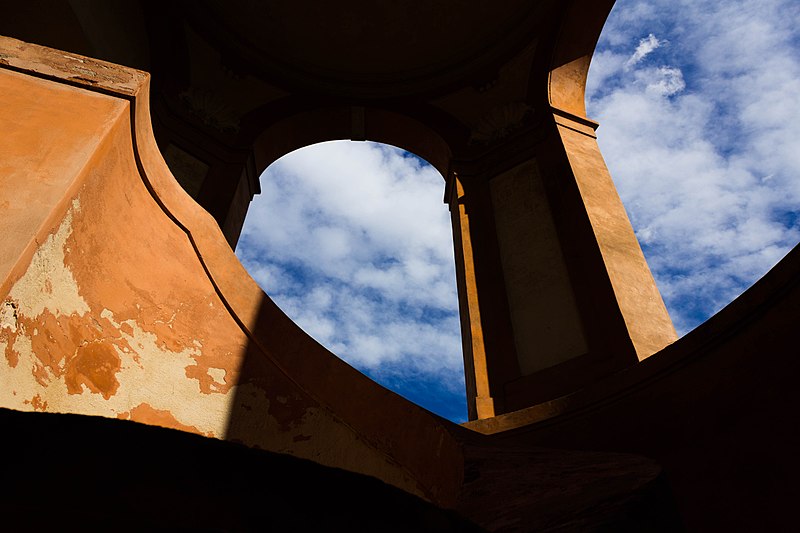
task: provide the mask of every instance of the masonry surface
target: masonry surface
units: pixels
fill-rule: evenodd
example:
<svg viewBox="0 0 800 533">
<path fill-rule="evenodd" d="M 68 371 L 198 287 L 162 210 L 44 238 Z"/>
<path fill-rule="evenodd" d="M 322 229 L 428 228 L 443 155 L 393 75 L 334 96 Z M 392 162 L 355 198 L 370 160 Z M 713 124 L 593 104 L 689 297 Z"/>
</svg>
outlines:
<svg viewBox="0 0 800 533">
<path fill-rule="evenodd" d="M 75 487 L 48 521 L 72 525 L 90 511 L 118 523 L 138 511 L 124 486 L 164 496 L 148 502 L 147 524 L 199 527 L 197 516 L 182 516 L 170 502 L 219 511 L 209 525 L 257 530 L 273 518 L 292 525 L 292 514 L 320 508 L 346 523 L 410 530 L 671 531 L 685 526 L 692 530 L 780 529 L 794 520 L 792 480 L 799 475 L 796 323 L 800 314 L 800 250 L 793 251 L 762 280 L 699 329 L 678 341 L 604 162 L 583 104 L 586 71 L 611 1 L 518 1 L 469 9 L 449 0 L 427 6 L 429 16 L 451 12 L 453 26 L 417 25 L 419 3 L 380 4 L 352 0 L 342 9 L 307 13 L 290 3 L 107 4 L 108 9 L 61 1 L 33 17 L 27 3 L 9 5 L 0 29 L 56 45 L 64 51 L 0 36 L 0 292 L 0 419 L 9 432 L 2 449 L 25 487 Z M 342 137 L 387 142 L 416 152 L 441 170 L 452 219 L 470 422 L 458 427 L 393 394 L 345 364 L 299 329 L 255 284 L 231 251 L 262 169 L 288 151 L 315 142 Z M 408 509 L 402 518 L 362 510 L 302 484 L 371 493 L 377 509 Z M 15 519 L 41 513 L 49 503 L 4 485 L 0 507 Z M 82 50 L 153 71 L 157 84 L 142 70 L 80 55 Z M 216 481 L 235 490 L 212 489 L 190 499 L 193 488 Z M 253 20 L 267 20 L 274 32 L 247 33 Z M 52 465 L 48 456 L 55 448 L 67 455 Z M 258 480 L 241 474 L 255 464 Z M 407 54 L 428 47 L 439 55 Z"/>
</svg>

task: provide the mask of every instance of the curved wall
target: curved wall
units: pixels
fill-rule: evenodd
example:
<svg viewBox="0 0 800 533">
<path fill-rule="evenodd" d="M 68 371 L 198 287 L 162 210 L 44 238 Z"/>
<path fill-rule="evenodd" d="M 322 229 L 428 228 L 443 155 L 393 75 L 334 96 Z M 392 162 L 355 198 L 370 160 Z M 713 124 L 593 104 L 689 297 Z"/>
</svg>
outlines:
<svg viewBox="0 0 800 533">
<path fill-rule="evenodd" d="M 792 481 L 800 472 L 795 456 L 797 400 L 792 379 L 797 373 L 795 330 L 800 311 L 798 250 L 742 296 L 701 328 L 661 350 L 671 339 L 656 295 L 631 289 L 650 275 L 627 229 L 615 225 L 622 205 L 591 201 L 611 195 L 607 174 L 581 103 L 587 65 L 611 2 L 577 1 L 547 56 L 550 105 L 540 131 L 529 124 L 481 153 L 496 161 L 512 154 L 502 165 L 457 161 L 476 198 L 485 192 L 491 178 L 534 157 L 543 169 L 544 197 L 551 201 L 556 233 L 563 243 L 568 275 L 579 296 L 579 314 L 598 339 L 607 325 L 630 334 L 607 352 L 625 359 L 624 366 L 575 379 L 566 366 L 550 402 L 532 401 L 537 395 L 522 386 L 514 411 L 457 427 L 403 400 L 351 369 L 299 330 L 258 288 L 233 255 L 215 221 L 186 195 L 168 171 L 152 137 L 147 74 L 2 37 L 0 119 L 13 134 L 2 146 L 0 200 L 6 237 L 0 252 L 1 405 L 21 410 L 67 412 L 123 418 L 236 441 L 375 476 L 497 529 L 512 522 L 554 527 L 586 513 L 624 513 L 602 505 L 624 501 L 667 502 L 669 497 L 651 490 L 658 479 L 671 485 L 686 523 L 693 529 L 747 529 L 792 523 Z M 499 248 L 490 195 L 462 204 L 455 193 L 451 199 L 473 218 L 464 235 L 476 238 L 483 251 Z M 412 138 L 421 131 L 416 123 L 387 141 L 410 148 L 444 169 L 451 138 L 440 132 L 417 144 Z M 476 270 L 503 301 L 506 282 L 498 254 L 486 253 Z M 291 139 L 278 150 L 281 129 L 264 132 L 262 164 L 308 139 Z M 346 137 L 360 129 L 359 113 L 350 106 L 333 111 Z M 481 309 L 486 324 L 502 326 L 503 302 Z M 298 136 L 316 120 L 312 112 L 304 124 L 286 126 Z M 640 453 L 660 460 L 664 474 L 652 461 L 609 452 Z M 546 451 L 540 445 L 602 452 Z M 596 297 L 610 307 L 585 304 Z"/>
<path fill-rule="evenodd" d="M 3 38 L 4 63 L 12 68 L 0 71 L 10 104 L 3 107 L 2 121 L 19 125 L 16 136 L 4 146 L 6 194 L 23 194 L 32 187 L 46 188 L 49 196 L 30 190 L 42 199 L 35 221 L 26 211 L 5 221 L 22 227 L 8 243 L 26 251 L 4 275 L 1 347 L 5 355 L 3 405 L 17 409 L 102 415 L 161 425 L 283 452 L 378 477 L 434 501 L 453 500 L 460 478 L 460 451 L 441 420 L 375 384 L 312 341 L 266 297 L 236 259 L 213 220 L 177 184 L 165 165 L 150 133 L 147 74 Z M 43 131 L 51 135 L 44 150 L 30 150 L 38 144 Z M 91 61 L 93 77 L 75 76 Z M 77 160 L 70 168 L 58 149 Z M 74 154 L 74 142 L 87 149 Z M 418 447 L 431 451 L 420 455 Z"/>
</svg>

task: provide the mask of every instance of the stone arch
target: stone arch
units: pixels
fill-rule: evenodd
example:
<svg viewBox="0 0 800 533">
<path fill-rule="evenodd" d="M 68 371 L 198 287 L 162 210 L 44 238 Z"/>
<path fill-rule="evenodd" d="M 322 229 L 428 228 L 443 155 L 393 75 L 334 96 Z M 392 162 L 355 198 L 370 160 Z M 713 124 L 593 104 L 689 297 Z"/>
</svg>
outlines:
<svg viewBox="0 0 800 533">
<path fill-rule="evenodd" d="M 397 112 L 376 107 L 352 106 L 335 106 L 302 111 L 271 123 L 254 138 L 253 147 L 256 168 L 259 175 L 273 162 L 290 152 L 306 146 L 332 140 L 367 140 L 396 146 L 421 157 L 437 169 L 442 176 L 448 176 L 451 154 L 450 146 L 436 130 L 416 119 Z"/>
<path fill-rule="evenodd" d="M 449 164 L 449 147 L 437 133 L 420 122 L 398 113 L 374 108 L 366 110 L 367 134 L 340 139 L 351 124 L 352 108 L 343 107 L 300 113 L 270 125 L 255 141 L 256 165 L 266 195 L 271 183 L 279 191 L 291 191 L 280 184 L 288 175 L 295 184 L 311 185 L 302 178 L 319 170 L 329 170 L 324 158 L 310 174 L 294 172 L 284 174 L 274 168 L 298 158 L 297 151 L 313 154 L 317 144 L 362 144 L 343 148 L 363 154 L 379 143 L 384 158 L 397 163 L 397 147 L 418 158 L 413 164 L 420 175 L 415 178 L 408 175 L 411 166 L 396 176 L 412 187 L 425 187 L 425 196 L 408 197 L 401 188 L 376 199 L 383 207 L 381 217 L 403 216 L 402 211 L 418 209 L 424 203 L 424 217 L 431 222 L 415 231 L 405 224 L 396 241 L 376 245 L 380 240 L 369 225 L 359 225 L 358 217 L 348 219 L 348 211 L 360 209 L 349 204 L 346 210 L 329 211 L 323 196 L 304 194 L 293 198 L 290 213 L 303 213 L 312 205 L 315 216 L 299 217 L 303 222 L 288 225 L 292 241 L 312 233 L 321 226 L 346 233 L 348 246 L 360 259 L 357 264 L 342 261 L 353 266 L 349 273 L 338 276 L 317 268 L 323 255 L 284 255 L 285 248 L 257 244 L 274 223 L 280 227 L 284 218 L 263 209 L 247 222 L 236 251 L 241 261 L 263 288 L 267 296 L 303 330 L 337 356 L 379 384 L 440 415 L 460 423 L 466 419 L 460 343 L 453 266 L 453 249 L 447 207 L 442 198 L 445 186 L 444 177 Z M 268 277 L 257 276 L 257 263 L 248 260 L 255 250 L 263 260 L 283 269 L 285 277 L 301 271 L 304 286 L 301 293 L 320 290 L 331 296 L 335 306 L 332 314 L 321 310 L 317 316 L 331 319 L 336 328 L 351 331 L 347 325 L 353 309 L 351 300 L 343 294 L 355 294 L 370 301 L 378 297 L 382 302 L 373 309 L 383 317 L 374 323 L 365 320 L 363 331 L 353 333 L 321 334 L 306 319 L 309 311 L 290 304 L 286 294 L 298 295 Z M 446 284 L 445 300 L 435 300 L 423 290 L 400 297 L 384 285 L 368 285 L 371 295 L 367 297 L 350 275 L 362 270 L 392 274 L 396 271 L 416 285 L 407 268 L 409 258 L 422 261 L 436 271 L 437 289 Z M 403 363 L 387 357 L 380 366 L 361 360 L 358 340 L 368 333 L 381 338 L 392 335 L 392 329 L 413 325 L 447 336 L 447 343 L 421 345 L 415 349 L 404 346 L 392 353 L 403 355 Z M 346 160 L 338 169 L 348 174 L 348 183 L 341 183 L 340 191 L 371 182 L 369 173 L 352 173 L 354 165 Z M 410 235 L 430 253 L 418 255 L 401 244 Z M 419 378 L 412 387 L 410 379 L 398 380 L 391 372 L 401 370 L 412 369 Z M 435 316 L 423 324 L 416 314 L 435 310 Z M 447 360 L 447 366 L 431 368 L 419 362 Z M 285 205 L 286 200 L 272 188 L 268 197 Z M 433 243 L 426 241 L 432 231 L 442 237 Z M 353 137 L 365 138 L 371 144 L 351 142 Z M 364 242 L 371 242 L 382 251 L 378 254 Z M 254 199 L 249 208 L 256 212 L 258 199 Z M 324 247 L 309 246 L 302 249 L 313 250 Z M 446 321 L 438 317 L 439 313 L 448 316 Z M 351 233 L 354 227 L 361 229 L 357 234 Z"/>
<path fill-rule="evenodd" d="M 576 0 L 569 5 L 567 14 L 557 36 L 548 71 L 548 98 L 550 105 L 561 111 L 586 119 L 585 90 L 589 66 L 601 33 L 615 0 L 592 1 L 588 0 Z"/>
</svg>

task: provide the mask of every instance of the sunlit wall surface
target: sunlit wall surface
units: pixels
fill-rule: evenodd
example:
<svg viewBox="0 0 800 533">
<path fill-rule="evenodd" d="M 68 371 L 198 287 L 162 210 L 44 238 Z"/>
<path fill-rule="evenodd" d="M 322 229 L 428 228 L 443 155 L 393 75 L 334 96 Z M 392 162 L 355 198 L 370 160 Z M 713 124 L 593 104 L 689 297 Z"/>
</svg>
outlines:
<svg viewBox="0 0 800 533">
<path fill-rule="evenodd" d="M 262 193 L 252 203 L 236 252 L 243 264 L 281 309 L 311 336 L 352 365 L 390 389 L 443 416 L 459 422 L 467 419 L 451 228 L 447 207 L 443 202 L 444 180 L 437 170 L 413 155 L 388 145 L 345 141 L 318 144 L 290 153 L 271 165 L 261 178 Z"/>
<path fill-rule="evenodd" d="M 800 240 L 800 143 L 797 132 L 800 116 L 800 3 L 795 0 L 652 0 L 648 1 L 618 0 L 606 24 L 590 69 L 587 96 L 588 115 L 600 122 L 599 143 L 676 327 L 681 335 L 701 323 L 762 276 Z"/>
</svg>

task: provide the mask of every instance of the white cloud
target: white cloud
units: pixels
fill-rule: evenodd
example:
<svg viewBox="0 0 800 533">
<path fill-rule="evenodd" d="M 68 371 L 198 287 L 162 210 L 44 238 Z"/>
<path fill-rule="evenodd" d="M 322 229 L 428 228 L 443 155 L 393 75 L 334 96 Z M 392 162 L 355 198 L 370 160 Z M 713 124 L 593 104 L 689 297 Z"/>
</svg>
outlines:
<svg viewBox="0 0 800 533">
<path fill-rule="evenodd" d="M 654 34 L 650 33 L 647 38 L 644 38 L 640 40 L 638 45 L 633 53 L 626 62 L 624 67 L 630 68 L 642 61 L 645 57 L 665 43 L 665 41 L 661 41 L 656 38 Z"/>
<path fill-rule="evenodd" d="M 662 66 L 658 68 L 639 71 L 636 74 L 639 81 L 645 84 L 647 91 L 651 92 L 659 96 L 671 96 L 684 90 L 686 86 L 684 80 L 682 71 L 678 68 Z"/>
<path fill-rule="evenodd" d="M 444 180 L 436 170 L 394 148 L 368 143 L 335 142 L 320 144 L 291 153 L 272 165 L 262 177 L 262 194 L 252 203 L 237 252 L 246 267 L 278 305 L 309 334 L 349 363 L 374 376 L 397 381 L 413 376 L 438 383 L 439 395 L 450 395 L 454 404 L 446 414 L 462 419 L 465 413 L 463 371 L 451 232 L 448 209 L 442 201 Z"/>
<path fill-rule="evenodd" d="M 650 16 L 622 23 L 612 14 L 608 24 L 613 37 L 601 39 L 597 75 L 592 65 L 587 102 L 590 114 L 601 123 L 598 140 L 678 330 L 688 331 L 737 295 L 778 261 L 800 238 L 797 215 L 800 210 L 800 153 L 793 130 L 800 116 L 800 44 L 794 24 L 800 14 L 798 2 L 776 1 L 681 2 L 650 1 Z M 670 41 L 671 47 L 652 46 L 655 38 L 643 40 L 632 53 L 629 47 L 637 34 L 656 32 Z M 614 12 L 622 13 L 632 2 L 619 1 Z M 619 67 L 619 57 L 629 57 L 627 69 Z M 591 81 L 596 74 L 603 83 Z"/>
</svg>

